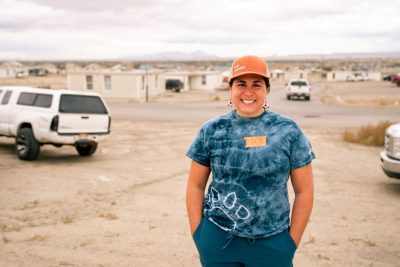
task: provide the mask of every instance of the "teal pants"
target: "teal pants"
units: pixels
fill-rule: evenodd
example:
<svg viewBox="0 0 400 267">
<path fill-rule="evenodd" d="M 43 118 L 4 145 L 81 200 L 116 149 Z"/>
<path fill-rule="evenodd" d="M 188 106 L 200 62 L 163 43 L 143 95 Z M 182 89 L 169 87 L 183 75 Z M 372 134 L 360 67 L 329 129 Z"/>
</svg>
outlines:
<svg viewBox="0 0 400 267">
<path fill-rule="evenodd" d="M 280 233 L 270 237 L 256 239 L 234 236 L 223 230 L 207 219 L 203 217 L 201 222 L 194 234 L 193 238 L 199 253 L 201 264 L 204 267 L 292 267 L 292 261 L 296 250 L 296 246 L 287 229 Z"/>
</svg>

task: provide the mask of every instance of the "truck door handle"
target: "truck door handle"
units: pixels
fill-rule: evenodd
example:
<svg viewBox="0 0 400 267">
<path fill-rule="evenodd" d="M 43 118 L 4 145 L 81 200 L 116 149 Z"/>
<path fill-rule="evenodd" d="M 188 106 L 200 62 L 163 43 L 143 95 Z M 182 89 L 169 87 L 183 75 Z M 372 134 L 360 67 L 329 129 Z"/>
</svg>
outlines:
<svg viewBox="0 0 400 267">
<path fill-rule="evenodd" d="M 89 119 L 89 116 L 81 116 L 82 119 Z"/>
</svg>

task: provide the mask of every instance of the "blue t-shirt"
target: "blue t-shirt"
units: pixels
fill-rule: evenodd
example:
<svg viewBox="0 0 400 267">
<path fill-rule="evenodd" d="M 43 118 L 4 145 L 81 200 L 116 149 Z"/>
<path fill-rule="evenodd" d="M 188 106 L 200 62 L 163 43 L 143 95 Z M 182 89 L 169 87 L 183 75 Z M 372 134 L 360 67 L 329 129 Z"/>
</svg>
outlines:
<svg viewBox="0 0 400 267">
<path fill-rule="evenodd" d="M 286 230 L 290 223 L 290 206 L 288 198 L 287 183 L 290 171 L 309 164 L 315 157 L 309 141 L 296 123 L 290 119 L 270 111 L 266 111 L 257 117 L 247 118 L 238 116 L 234 110 L 226 115 L 220 116 L 205 123 L 187 153 L 188 157 L 201 164 L 211 168 L 212 179 L 205 197 L 203 213 L 205 217 L 224 230 L 239 236 L 257 238 L 270 236 Z M 248 137 L 255 137 L 255 142 L 248 141 Z"/>
</svg>

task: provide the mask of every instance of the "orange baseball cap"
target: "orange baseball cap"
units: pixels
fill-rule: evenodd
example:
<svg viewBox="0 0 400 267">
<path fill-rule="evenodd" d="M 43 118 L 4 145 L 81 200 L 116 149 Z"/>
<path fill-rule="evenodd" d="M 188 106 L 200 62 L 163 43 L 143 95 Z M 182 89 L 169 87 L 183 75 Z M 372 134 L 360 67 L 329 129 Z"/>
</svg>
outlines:
<svg viewBox="0 0 400 267">
<path fill-rule="evenodd" d="M 237 59 L 233 62 L 231 69 L 230 77 L 229 81 L 230 81 L 235 78 L 245 74 L 256 74 L 266 78 L 270 79 L 270 75 L 269 71 L 268 66 L 265 60 L 259 57 L 250 55 L 248 56 L 244 56 Z"/>
</svg>

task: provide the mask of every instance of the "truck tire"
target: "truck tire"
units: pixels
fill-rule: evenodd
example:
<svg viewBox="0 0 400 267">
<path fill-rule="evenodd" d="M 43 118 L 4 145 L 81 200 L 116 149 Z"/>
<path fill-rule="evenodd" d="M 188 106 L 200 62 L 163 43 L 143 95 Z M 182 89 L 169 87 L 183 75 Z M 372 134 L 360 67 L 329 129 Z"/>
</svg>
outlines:
<svg viewBox="0 0 400 267">
<path fill-rule="evenodd" d="M 90 156 L 94 154 L 97 148 L 97 143 L 93 143 L 91 144 L 80 144 L 75 146 L 76 149 L 80 156 Z"/>
<path fill-rule="evenodd" d="M 15 143 L 15 149 L 19 159 L 24 160 L 36 160 L 40 152 L 40 145 L 36 140 L 34 136 L 31 128 L 22 128 L 18 130 Z"/>
</svg>

